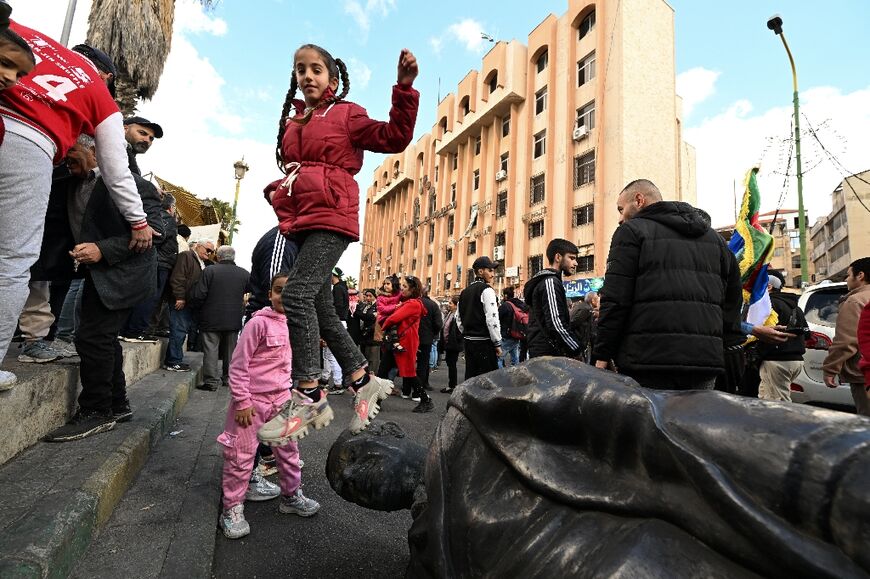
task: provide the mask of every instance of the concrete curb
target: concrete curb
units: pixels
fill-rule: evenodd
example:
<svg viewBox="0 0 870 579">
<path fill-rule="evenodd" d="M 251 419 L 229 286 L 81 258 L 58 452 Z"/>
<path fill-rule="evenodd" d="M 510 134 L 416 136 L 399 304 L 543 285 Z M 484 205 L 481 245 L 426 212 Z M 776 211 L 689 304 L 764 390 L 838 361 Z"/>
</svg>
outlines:
<svg viewBox="0 0 870 579">
<path fill-rule="evenodd" d="M 144 465 L 154 445 L 172 430 L 176 418 L 187 401 L 191 390 L 200 381 L 201 369 L 197 368 L 188 374 L 179 375 L 177 382 L 161 400 L 154 400 L 150 408 L 141 413 L 147 417 L 146 422 L 130 429 L 105 459 L 77 490 L 51 491 L 40 499 L 22 520 L 0 534 L 0 578 L 66 578 L 89 546 L 98 529 L 107 522 L 115 507 Z M 151 393 L 139 392 L 143 404 L 147 405 Z"/>
</svg>

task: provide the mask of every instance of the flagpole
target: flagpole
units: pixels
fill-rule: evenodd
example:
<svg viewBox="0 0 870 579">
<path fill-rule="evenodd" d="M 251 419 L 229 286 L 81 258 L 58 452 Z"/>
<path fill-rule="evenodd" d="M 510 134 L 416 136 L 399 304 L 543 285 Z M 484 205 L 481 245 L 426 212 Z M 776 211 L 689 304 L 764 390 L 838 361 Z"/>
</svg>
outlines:
<svg viewBox="0 0 870 579">
<path fill-rule="evenodd" d="M 793 80 L 794 131 L 795 135 L 796 164 L 798 193 L 799 231 L 801 270 L 801 286 L 809 282 L 806 236 L 806 219 L 804 210 L 800 142 L 799 105 L 799 94 L 795 63 L 791 52 L 782 30 L 782 18 L 778 15 L 774 15 L 767 22 L 767 27 L 780 37 L 788 56 L 792 72 Z"/>
</svg>

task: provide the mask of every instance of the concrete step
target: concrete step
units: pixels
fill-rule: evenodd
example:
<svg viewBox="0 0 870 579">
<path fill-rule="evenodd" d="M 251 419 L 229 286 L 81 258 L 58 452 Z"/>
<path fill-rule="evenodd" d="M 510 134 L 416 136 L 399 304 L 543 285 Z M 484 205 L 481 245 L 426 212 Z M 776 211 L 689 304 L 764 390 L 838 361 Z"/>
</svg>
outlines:
<svg viewBox="0 0 870 579">
<path fill-rule="evenodd" d="M 39 442 L 0 467 L 0 572 L 0 577 L 67 577 L 90 544 L 97 530 L 107 522 L 114 508 L 145 463 L 154 445 L 175 427 L 175 420 L 201 376 L 201 354 L 188 354 L 186 362 L 191 364 L 192 372 L 174 373 L 161 370 L 150 373 L 137 382 L 128 381 L 128 394 L 134 414 L 132 422 L 118 424 L 114 430 L 78 441 L 60 444 Z M 125 358 L 142 349 L 154 349 L 148 356 L 160 351 L 158 345 L 125 345 Z M 140 359 L 132 366 L 131 377 L 148 364 Z M 49 373 L 76 373 L 74 367 L 49 369 Z M 23 371 L 25 384 L 32 383 Z M 21 383 L 12 392 L 24 390 Z M 38 368 L 36 374 L 46 371 Z"/>
<path fill-rule="evenodd" d="M 20 452 L 34 444 L 49 432 L 64 424 L 74 410 L 80 388 L 77 357 L 43 364 L 21 363 L 16 360 L 21 348 L 18 344 L 12 344 L 2 368 L 13 372 L 18 376 L 18 382 L 10 391 L 0 392 L 0 424 L 4 424 L 4 435 L 0 440 L 0 466 Z M 124 369 L 128 384 L 132 384 L 160 368 L 167 343 L 163 340 L 156 344 L 123 343 L 124 357 Z"/>
</svg>

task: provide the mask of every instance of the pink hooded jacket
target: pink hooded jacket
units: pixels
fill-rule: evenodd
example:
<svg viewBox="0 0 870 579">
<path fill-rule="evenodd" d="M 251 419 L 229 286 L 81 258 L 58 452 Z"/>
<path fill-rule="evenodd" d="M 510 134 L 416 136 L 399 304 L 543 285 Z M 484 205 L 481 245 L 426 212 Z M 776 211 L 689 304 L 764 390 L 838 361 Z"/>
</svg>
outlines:
<svg viewBox="0 0 870 579">
<path fill-rule="evenodd" d="M 291 373 L 292 358 L 286 316 L 282 313 L 276 312 L 270 307 L 266 307 L 254 313 L 249 322 L 244 326 L 230 364 L 229 378 L 234 410 L 242 410 L 252 406 L 251 399 L 252 395 L 273 393 L 288 389 L 292 386 Z"/>
</svg>

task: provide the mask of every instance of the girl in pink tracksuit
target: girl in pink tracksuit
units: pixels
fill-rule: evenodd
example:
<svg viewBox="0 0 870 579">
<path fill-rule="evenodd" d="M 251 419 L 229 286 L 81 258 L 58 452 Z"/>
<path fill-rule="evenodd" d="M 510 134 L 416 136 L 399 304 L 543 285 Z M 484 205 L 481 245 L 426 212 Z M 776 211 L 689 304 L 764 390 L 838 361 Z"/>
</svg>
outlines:
<svg viewBox="0 0 870 579">
<path fill-rule="evenodd" d="M 233 539 L 247 535 L 251 531 L 244 517 L 244 503 L 258 444 L 257 431 L 266 422 L 276 415 L 291 396 L 291 352 L 286 318 L 280 296 L 287 278 L 287 274 L 278 274 L 273 278 L 269 295 L 272 306 L 257 311 L 243 328 L 230 365 L 229 376 L 232 401 L 229 406 L 224 431 L 216 440 L 224 447 L 222 528 L 226 537 Z M 284 446 L 272 448 L 276 458 L 281 493 L 280 512 L 309 516 L 315 514 L 321 505 L 301 494 L 301 472 L 297 442 L 293 441 Z"/>
</svg>

